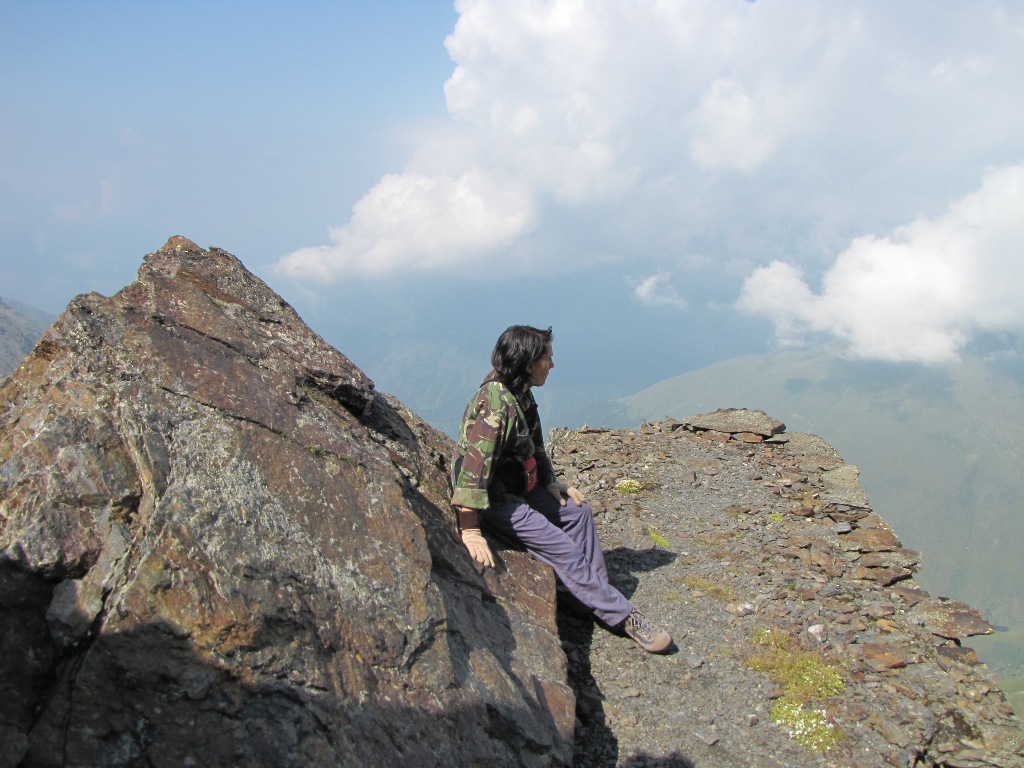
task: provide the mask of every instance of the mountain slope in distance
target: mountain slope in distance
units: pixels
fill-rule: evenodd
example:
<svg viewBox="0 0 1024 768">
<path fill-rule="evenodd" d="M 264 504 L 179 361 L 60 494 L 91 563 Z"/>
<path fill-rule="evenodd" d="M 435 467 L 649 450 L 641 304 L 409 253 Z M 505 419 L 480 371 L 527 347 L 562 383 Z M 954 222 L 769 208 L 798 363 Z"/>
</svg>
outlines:
<svg viewBox="0 0 1024 768">
<path fill-rule="evenodd" d="M 31 306 L 15 300 L 0 297 L 0 378 L 6 377 L 18 366 L 55 318 L 48 314 Z"/>
<path fill-rule="evenodd" d="M 976 650 L 1006 678 L 1024 675 L 1024 559 L 1019 555 L 1024 544 L 1024 479 L 1020 427 L 1024 420 L 1022 378 L 1018 372 L 982 363 L 967 363 L 938 369 L 919 365 L 848 361 L 816 354 L 795 352 L 740 357 L 659 382 L 645 391 L 616 401 L 612 409 L 617 420 L 681 418 L 725 407 L 760 409 L 785 422 L 789 432 L 808 432 L 826 439 L 848 462 L 861 468 L 860 480 L 874 508 L 901 536 L 904 545 L 924 553 L 924 569 L 915 577 L 929 592 L 961 599 L 982 610 L 992 622 L 1006 631 L 991 638 L 976 638 Z"/>
</svg>

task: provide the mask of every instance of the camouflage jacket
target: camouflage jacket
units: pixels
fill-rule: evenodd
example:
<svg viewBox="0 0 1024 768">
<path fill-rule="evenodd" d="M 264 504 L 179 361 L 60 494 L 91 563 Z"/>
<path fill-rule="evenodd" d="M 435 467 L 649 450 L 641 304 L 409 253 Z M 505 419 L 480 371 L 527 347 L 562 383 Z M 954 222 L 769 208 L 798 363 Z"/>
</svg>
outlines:
<svg viewBox="0 0 1024 768">
<path fill-rule="evenodd" d="M 496 374 L 492 371 L 468 403 L 464 413 L 453 464 L 453 506 L 480 510 L 496 504 L 524 500 L 525 484 L 523 461 L 532 456 L 536 461 L 538 486 L 544 487 L 556 479 L 544 446 L 543 434 L 536 402 L 530 390 L 517 397 L 496 378 Z"/>
</svg>

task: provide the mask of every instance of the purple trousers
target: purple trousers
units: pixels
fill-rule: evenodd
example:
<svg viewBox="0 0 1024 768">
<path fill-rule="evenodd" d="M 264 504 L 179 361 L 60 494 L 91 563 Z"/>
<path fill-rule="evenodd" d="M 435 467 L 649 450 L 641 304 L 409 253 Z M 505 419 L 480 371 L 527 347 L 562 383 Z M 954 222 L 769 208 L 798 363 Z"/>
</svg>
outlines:
<svg viewBox="0 0 1024 768">
<path fill-rule="evenodd" d="M 597 618 L 613 627 L 627 618 L 632 609 L 631 603 L 609 583 L 604 559 L 591 509 L 585 501 L 581 506 L 567 498 L 564 507 L 545 489 L 539 486 L 526 495 L 526 503 L 509 503 L 488 508 L 481 513 L 482 522 L 501 536 L 521 542 L 533 556 L 552 567 L 560 580 L 575 598 L 592 610 Z"/>
</svg>

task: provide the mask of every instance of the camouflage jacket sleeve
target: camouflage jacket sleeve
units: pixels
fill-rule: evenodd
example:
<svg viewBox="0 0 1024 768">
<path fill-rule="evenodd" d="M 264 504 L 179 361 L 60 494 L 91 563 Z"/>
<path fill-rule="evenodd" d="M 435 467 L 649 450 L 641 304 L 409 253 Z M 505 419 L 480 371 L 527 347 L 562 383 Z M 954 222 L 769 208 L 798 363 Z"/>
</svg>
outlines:
<svg viewBox="0 0 1024 768">
<path fill-rule="evenodd" d="M 460 430 L 452 502 L 454 506 L 485 510 L 489 505 L 489 488 L 496 456 L 500 455 L 511 427 L 517 416 L 514 399 L 511 404 L 502 395 L 503 388 L 496 380 L 485 383 L 467 405 Z"/>
</svg>

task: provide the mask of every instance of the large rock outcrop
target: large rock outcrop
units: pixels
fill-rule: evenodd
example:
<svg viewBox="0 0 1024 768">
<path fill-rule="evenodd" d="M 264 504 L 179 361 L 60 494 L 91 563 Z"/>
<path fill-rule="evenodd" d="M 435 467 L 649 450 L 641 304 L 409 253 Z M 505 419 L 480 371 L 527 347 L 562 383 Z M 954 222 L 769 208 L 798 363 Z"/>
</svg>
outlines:
<svg viewBox="0 0 1024 768">
<path fill-rule="evenodd" d="M 393 399 L 376 391 L 365 375 L 303 324 L 293 309 L 228 253 L 175 238 L 146 258 L 136 281 L 111 297 L 80 295 L 0 389 L 0 625 L 5 653 L 0 660 L 0 766 L 560 765 L 571 761 L 574 701 L 555 624 L 553 579 L 549 570 L 517 552 L 503 552 L 498 573 L 477 574 L 457 537 L 447 505 L 449 441 Z"/>
</svg>

